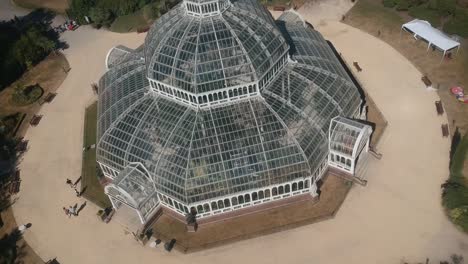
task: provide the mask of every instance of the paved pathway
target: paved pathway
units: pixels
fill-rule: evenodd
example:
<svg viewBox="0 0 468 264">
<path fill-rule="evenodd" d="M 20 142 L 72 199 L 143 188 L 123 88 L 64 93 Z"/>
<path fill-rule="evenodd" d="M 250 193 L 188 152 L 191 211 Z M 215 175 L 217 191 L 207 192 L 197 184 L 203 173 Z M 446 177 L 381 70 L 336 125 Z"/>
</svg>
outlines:
<svg viewBox="0 0 468 264">
<path fill-rule="evenodd" d="M 343 263 L 398 263 L 402 259 L 424 261 L 426 257 L 434 258 L 447 256 L 452 253 L 468 252 L 468 238 L 456 230 L 446 219 L 440 205 L 440 185 L 447 176 L 449 141 L 440 136 L 440 125 L 446 118 L 437 116 L 433 105 L 436 95 L 423 89 L 420 80 L 420 73 L 402 56 L 392 48 L 367 34 L 340 23 L 323 23 L 319 28 L 337 47 L 349 61 L 358 61 L 364 70 L 358 75 L 388 120 L 389 126 L 379 147 L 384 156 L 381 161 L 369 163 L 369 184 L 366 188 L 354 187 L 336 219 L 189 255 L 183 255 L 177 252 L 167 253 L 161 248 L 153 249 L 142 247 L 116 223 L 103 224 L 96 217 L 97 208 L 90 203 L 77 218 L 68 219 L 60 208 L 85 200 L 76 198 L 73 191 L 65 184 L 65 179 L 79 177 L 81 167 L 82 126 L 85 106 L 94 100 L 89 83 L 97 81 L 104 71 L 104 60 L 108 49 L 117 44 L 135 47 L 142 43 L 144 35 L 131 34 L 123 35 L 82 27 L 75 32 L 67 32 L 62 36 L 71 46 L 65 53 L 72 69 L 51 105 L 44 105 L 40 112 L 45 116 L 39 126 L 29 129 L 25 137 L 30 140 L 30 146 L 21 165 L 23 179 L 19 200 L 14 206 L 14 212 L 18 222 L 31 222 L 34 226 L 24 235 L 27 241 L 44 260 L 57 256 L 60 263 L 75 264 L 111 263 L 115 264 L 142 263 L 310 263 L 330 264 Z"/>
</svg>

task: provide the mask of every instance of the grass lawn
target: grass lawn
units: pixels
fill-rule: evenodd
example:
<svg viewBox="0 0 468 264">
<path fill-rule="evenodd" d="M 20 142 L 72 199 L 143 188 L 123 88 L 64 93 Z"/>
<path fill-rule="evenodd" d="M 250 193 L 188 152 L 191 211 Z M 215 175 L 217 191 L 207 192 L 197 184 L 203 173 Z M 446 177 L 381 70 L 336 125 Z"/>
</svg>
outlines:
<svg viewBox="0 0 468 264">
<path fill-rule="evenodd" d="M 42 8 L 51 10 L 58 13 L 65 13 L 65 11 L 68 7 L 69 5 L 69 1 L 67 0 L 13 0 L 14 3 L 19 6 L 28 9 L 33 9 Z"/>
<path fill-rule="evenodd" d="M 449 217 L 452 221 L 466 232 L 468 232 L 468 175 L 464 176 L 463 173 L 464 166 L 468 153 L 468 134 L 466 134 L 459 143 L 451 160 L 452 164 L 451 163 L 449 182 L 451 185 L 444 189 L 443 203 L 448 213 Z"/>
<path fill-rule="evenodd" d="M 15 119 L 18 121 L 23 121 L 19 127 L 15 135 L 22 136 L 26 131 L 29 126 L 29 120 L 34 114 L 38 113 L 41 107 L 39 103 L 41 99 L 35 103 L 29 104 L 16 104 L 12 99 L 18 87 L 34 86 L 38 83 L 42 90 L 41 94 L 45 94 L 57 92 L 57 90 L 65 79 L 68 73 L 69 65 L 64 55 L 60 53 L 52 53 L 41 62 L 26 72 L 16 81 L 4 89 L 0 91 L 0 117 L 10 117 L 18 114 L 22 115 L 24 114 L 27 116 Z M 16 126 L 16 124 L 11 124 L 12 119 L 8 120 L 2 120 L 0 123 L 4 125 L 4 121 L 8 121 L 10 127 Z"/>
<path fill-rule="evenodd" d="M 82 172 L 82 190 L 86 188 L 83 194 L 84 197 L 99 206 L 103 208 L 111 206 L 111 202 L 105 193 L 102 185 L 100 184 L 97 173 L 96 151 L 95 147 L 88 150 L 83 151 Z M 97 101 L 87 108 L 85 112 L 84 131 L 83 147 L 91 146 L 96 143 L 97 108 Z"/>
<path fill-rule="evenodd" d="M 397 12 L 391 9 L 387 8 L 382 5 L 381 1 L 375 0 L 359 0 L 352 8 L 347 14 L 352 14 L 356 17 L 358 16 L 364 18 L 367 20 L 374 20 L 379 21 L 379 24 L 383 26 L 392 27 L 398 26 L 398 29 L 404 21 L 401 16 L 399 16 Z"/>
<path fill-rule="evenodd" d="M 149 25 L 150 21 L 146 20 L 144 16 L 143 15 L 143 8 L 133 13 L 123 16 L 117 17 L 111 25 L 110 30 L 111 31 L 119 33 L 135 32 L 139 28 L 141 28 Z"/>
</svg>

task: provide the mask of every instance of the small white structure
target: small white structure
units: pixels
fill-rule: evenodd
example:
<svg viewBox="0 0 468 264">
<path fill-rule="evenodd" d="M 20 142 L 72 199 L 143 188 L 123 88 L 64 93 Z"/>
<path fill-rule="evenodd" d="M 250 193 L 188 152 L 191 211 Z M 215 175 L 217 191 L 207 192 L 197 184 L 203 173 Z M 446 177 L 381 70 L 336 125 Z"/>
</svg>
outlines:
<svg viewBox="0 0 468 264">
<path fill-rule="evenodd" d="M 122 171 L 118 175 L 112 183 L 105 186 L 105 193 L 112 199 L 110 199 L 114 208 L 119 208 L 122 203 L 128 206 L 136 211 L 142 223 L 148 220 L 151 215 L 159 205 L 159 201 L 156 195 L 156 189 L 153 182 L 150 177 L 148 172 L 144 166 L 140 163 L 131 163 Z"/>
<path fill-rule="evenodd" d="M 358 158 L 362 155 L 363 150 L 367 153 L 369 149 L 369 141 L 372 130 L 371 126 L 346 118 L 338 116 L 331 120 L 329 131 L 329 148 L 328 165 L 350 174 L 356 177 L 356 167 Z"/>
<path fill-rule="evenodd" d="M 445 34 L 441 31 L 431 26 L 431 24 L 427 21 L 416 19 L 402 25 L 401 29 L 406 31 L 412 33 L 416 39 L 423 39 L 428 42 L 428 46 L 427 51 L 433 45 L 443 52 L 445 57 L 446 52 L 457 48 L 457 53 L 461 44 Z"/>
</svg>

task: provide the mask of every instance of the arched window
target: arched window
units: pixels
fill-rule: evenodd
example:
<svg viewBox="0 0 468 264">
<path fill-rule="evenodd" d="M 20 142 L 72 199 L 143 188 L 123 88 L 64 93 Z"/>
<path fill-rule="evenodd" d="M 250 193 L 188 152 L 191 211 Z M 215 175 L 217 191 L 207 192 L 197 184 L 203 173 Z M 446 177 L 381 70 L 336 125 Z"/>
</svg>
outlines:
<svg viewBox="0 0 468 264">
<path fill-rule="evenodd" d="M 264 197 L 264 192 L 263 191 L 259 191 L 258 193 L 259 199 L 263 199 Z"/>
<path fill-rule="evenodd" d="M 172 199 L 168 198 L 169 202 L 169 203 L 172 207 L 173 205 L 174 207 Z"/>
<path fill-rule="evenodd" d="M 211 94 L 209 94 L 208 97 L 209 102 L 212 102 L 213 100 L 213 95 Z"/>
<path fill-rule="evenodd" d="M 341 162 L 342 164 L 346 164 L 345 158 L 343 157 L 341 157 Z"/>
<path fill-rule="evenodd" d="M 202 205 L 198 205 L 197 207 L 197 211 L 200 213 L 203 213 L 204 212 L 203 207 Z"/>
<path fill-rule="evenodd" d="M 351 160 L 349 159 L 346 160 L 346 165 L 349 167 L 351 167 Z"/>
<path fill-rule="evenodd" d="M 253 192 L 252 195 L 252 201 L 254 201 L 258 200 L 258 196 L 256 192 Z"/>
<path fill-rule="evenodd" d="M 231 205 L 230 204 L 230 200 L 228 199 L 224 199 L 224 206 L 226 207 L 230 207 Z"/>
<path fill-rule="evenodd" d="M 243 87 L 243 94 L 247 94 L 248 93 L 247 88 L 248 87 Z"/>
<path fill-rule="evenodd" d="M 302 190 L 304 188 L 304 184 L 301 180 L 299 183 L 299 190 Z"/>
<path fill-rule="evenodd" d="M 238 92 L 237 89 L 234 89 L 233 93 L 234 97 L 238 96 Z"/>
<path fill-rule="evenodd" d="M 240 196 L 239 194 L 238 199 L 239 204 L 243 204 L 244 202 L 244 198 L 241 194 Z"/>
<path fill-rule="evenodd" d="M 188 215 L 189 211 L 187 206 L 184 206 L 184 210 L 186 214 L 187 213 Z"/>
<path fill-rule="evenodd" d="M 210 207 L 208 203 L 205 203 L 203 206 L 204 211 L 206 212 L 210 212 Z"/>
<path fill-rule="evenodd" d="M 179 209 L 179 206 L 177 202 L 175 201 L 174 200 L 174 205 L 176 209 Z"/>
<path fill-rule="evenodd" d="M 274 187 L 272 190 L 272 196 L 274 196 L 278 195 L 278 192 L 277 187 Z"/>
<path fill-rule="evenodd" d="M 214 200 L 212 203 L 211 201 L 211 207 L 213 211 L 217 210 L 218 209 L 217 204 Z"/>
<path fill-rule="evenodd" d="M 215 102 L 216 101 L 218 100 L 218 94 L 216 93 L 214 93 L 213 97 Z"/>
<path fill-rule="evenodd" d="M 309 188 L 309 180 L 306 180 L 305 183 L 305 188 Z"/>
<path fill-rule="evenodd" d="M 285 186 L 285 193 L 290 193 L 290 186 L 291 185 L 287 184 Z"/>
<path fill-rule="evenodd" d="M 224 207 L 224 205 L 223 200 L 219 200 L 218 203 L 218 207 L 219 209 L 223 209 Z"/>
<path fill-rule="evenodd" d="M 296 192 L 298 187 L 296 182 L 292 184 L 292 189 L 293 193 L 295 190 Z"/>
<path fill-rule="evenodd" d="M 249 85 L 248 89 L 249 87 L 249 93 L 252 93 L 253 91 L 252 85 Z"/>
<path fill-rule="evenodd" d="M 229 90 L 229 97 L 232 98 L 233 96 L 233 91 L 231 90 Z"/>
<path fill-rule="evenodd" d="M 166 196 L 163 196 L 163 201 L 167 204 L 169 204 L 168 200 Z"/>
<path fill-rule="evenodd" d="M 245 194 L 244 197 L 244 199 L 246 203 L 250 202 L 250 194 Z"/>
<path fill-rule="evenodd" d="M 234 206 L 238 204 L 238 202 L 237 197 L 234 197 L 230 200 L 232 201 L 232 205 Z"/>
<path fill-rule="evenodd" d="M 227 92 L 225 91 L 223 91 L 223 98 L 226 99 L 227 97 Z"/>
<path fill-rule="evenodd" d="M 269 198 L 271 195 L 270 196 L 270 191 L 271 190 L 267 189 L 265 191 L 265 198 Z"/>
<path fill-rule="evenodd" d="M 207 97 L 205 94 L 203 97 L 203 103 L 207 103 L 208 101 L 207 102 Z"/>
<path fill-rule="evenodd" d="M 279 186 L 278 191 L 280 195 L 284 193 L 284 187 L 283 186 Z"/>
</svg>

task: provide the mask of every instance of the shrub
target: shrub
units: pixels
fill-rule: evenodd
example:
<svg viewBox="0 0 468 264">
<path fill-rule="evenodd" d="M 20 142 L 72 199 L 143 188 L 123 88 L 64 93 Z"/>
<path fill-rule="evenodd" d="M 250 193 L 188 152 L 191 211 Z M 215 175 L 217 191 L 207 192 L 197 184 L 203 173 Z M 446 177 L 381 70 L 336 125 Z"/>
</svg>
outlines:
<svg viewBox="0 0 468 264">
<path fill-rule="evenodd" d="M 396 10 L 401 11 L 405 11 L 409 9 L 410 5 L 410 4 L 409 0 L 399 0 L 397 5 L 396 6 Z"/>
<path fill-rule="evenodd" d="M 152 20 L 157 18 L 161 16 L 160 8 L 158 3 L 153 3 L 146 5 L 143 9 L 143 15 L 146 20 Z"/>
<path fill-rule="evenodd" d="M 455 34 L 464 37 L 468 37 L 468 11 L 458 8 L 455 13 L 455 14 L 444 26 L 444 31 L 450 34 Z"/>
<path fill-rule="evenodd" d="M 450 175 L 446 183 L 442 185 L 443 190 L 442 195 L 443 204 L 452 222 L 459 226 L 468 233 L 468 188 L 463 172 L 463 167 L 468 151 L 468 134 L 463 137 L 463 138 L 458 145 L 454 154 L 451 160 Z"/>
<path fill-rule="evenodd" d="M 25 86 L 17 85 L 13 94 L 12 95 L 12 102 L 17 105 L 21 106 L 31 104 L 37 101 L 43 94 L 43 89 L 37 84 L 35 85 Z"/>
<path fill-rule="evenodd" d="M 73 18 L 81 24 L 85 24 L 86 23 L 85 16 L 89 16 L 89 14 L 91 7 L 95 6 L 96 3 L 95 0 L 71 0 L 70 3 L 69 9 L 67 10 L 67 14 L 71 17 Z"/>
<path fill-rule="evenodd" d="M 383 0 L 383 4 L 385 7 L 392 8 L 396 6 L 397 4 L 395 0 Z"/>
<path fill-rule="evenodd" d="M 420 6 L 416 6 L 409 8 L 409 15 L 416 18 L 429 21 L 434 27 L 436 27 L 440 26 L 441 18 L 440 14 L 435 10 L 429 8 L 428 5 L 422 5 Z"/>
<path fill-rule="evenodd" d="M 109 27 L 113 20 L 113 17 L 111 11 L 108 9 L 103 8 L 99 7 L 94 7 L 90 9 L 90 16 L 93 22 L 98 25 L 103 25 L 107 27 Z"/>
</svg>

